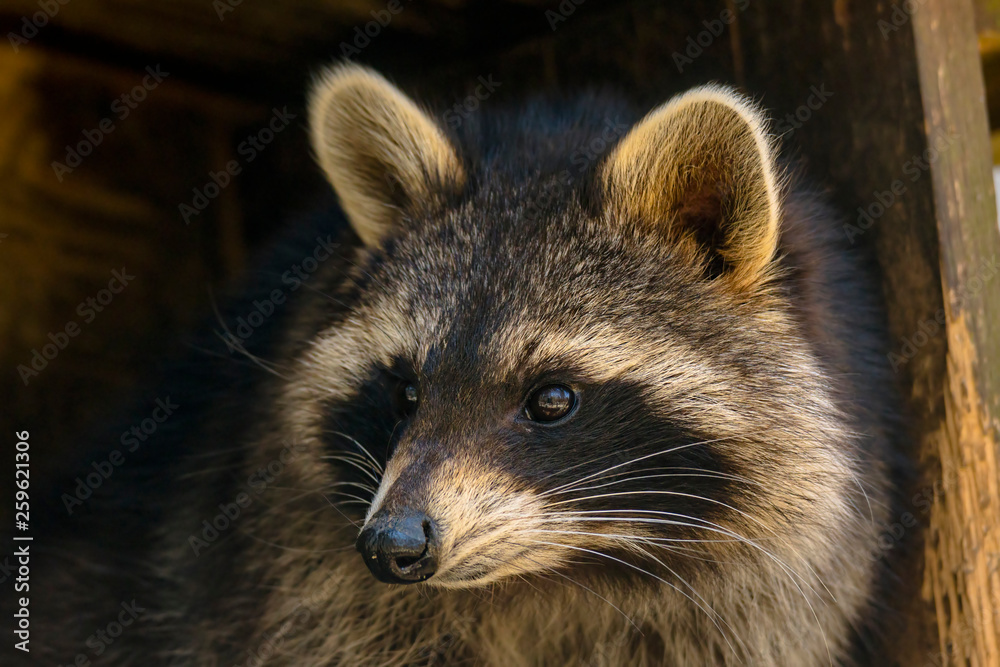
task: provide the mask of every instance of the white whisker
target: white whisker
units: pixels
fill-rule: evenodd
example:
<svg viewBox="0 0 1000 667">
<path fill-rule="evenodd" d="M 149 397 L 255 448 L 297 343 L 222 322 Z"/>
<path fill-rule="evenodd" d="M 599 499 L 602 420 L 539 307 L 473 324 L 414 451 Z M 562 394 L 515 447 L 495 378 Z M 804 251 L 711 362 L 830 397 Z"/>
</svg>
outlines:
<svg viewBox="0 0 1000 667">
<path fill-rule="evenodd" d="M 630 465 L 658 456 L 670 454 L 686 449 L 697 446 L 719 442 L 743 436 L 728 436 L 724 437 L 679 445 L 668 449 L 644 455 L 628 461 L 611 466 L 603 470 L 593 473 L 573 482 L 555 488 L 547 493 L 553 493 L 562 489 L 585 482 L 596 476 Z"/>
<path fill-rule="evenodd" d="M 550 546 L 565 548 L 592 554 L 612 560 L 653 578 L 668 586 L 689 600 L 706 614 L 716 627 L 734 655 L 739 659 L 739 655 L 714 617 L 721 617 L 713 608 L 710 614 L 708 609 L 682 590 L 676 585 L 657 575 L 629 562 L 599 551 L 564 544 L 533 540 L 529 541 Z M 732 627 L 726 622 L 727 627 Z M 742 644 L 742 640 L 738 640 Z"/>
<path fill-rule="evenodd" d="M 264 360 L 254 355 L 247 350 L 243 344 L 242 339 L 233 335 L 223 318 L 211 289 L 209 289 L 210 298 L 214 314 L 225 332 L 229 337 L 228 339 L 218 332 L 212 331 L 228 346 L 232 346 L 251 361 L 262 369 L 269 373 L 287 381 L 291 380 L 274 369 L 281 367 Z"/>
<path fill-rule="evenodd" d="M 738 509 L 724 502 L 702 496 L 675 491 L 659 490 L 642 490 L 638 491 L 629 491 L 600 494 L 567 500 L 562 500 L 554 502 L 548 504 L 548 508 L 569 503 L 576 503 L 603 498 L 633 495 L 665 495 L 677 497 L 683 497 L 706 502 L 722 506 L 735 512 L 759 525 L 767 531 L 772 533 L 775 532 L 759 520 L 748 513 Z"/>
<path fill-rule="evenodd" d="M 325 431 L 346 438 L 356 445 L 370 460 L 380 474 L 385 472 L 377 459 L 359 442 L 356 439 L 349 435 L 340 431 Z"/>
<path fill-rule="evenodd" d="M 571 493 L 595 489 L 642 480 L 662 478 L 703 478 L 725 480 L 732 481 L 732 478 L 724 475 L 707 472 L 700 473 L 680 473 L 649 475 L 634 477 L 627 477 L 596 485 L 580 487 L 574 487 L 554 493 L 545 493 L 539 495 L 543 497 L 554 495 L 565 495 Z M 750 483 L 759 485 L 759 483 L 747 480 Z"/>
</svg>

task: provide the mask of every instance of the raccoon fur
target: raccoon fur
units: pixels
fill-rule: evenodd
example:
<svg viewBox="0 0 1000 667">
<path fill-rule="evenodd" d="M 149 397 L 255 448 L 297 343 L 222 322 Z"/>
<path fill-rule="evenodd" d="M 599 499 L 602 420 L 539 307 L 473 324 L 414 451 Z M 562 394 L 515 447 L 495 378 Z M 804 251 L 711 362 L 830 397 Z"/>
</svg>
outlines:
<svg viewBox="0 0 1000 667">
<path fill-rule="evenodd" d="M 605 94 L 527 103 L 517 110 L 485 110 L 450 129 L 369 68 L 345 64 L 317 79 L 309 104 L 311 144 L 339 202 L 294 227 L 196 346 L 124 422 L 141 423 L 159 397 L 177 408 L 133 450 L 123 448 L 128 430 L 118 429 L 70 470 L 49 501 L 47 534 L 36 541 L 32 659 L 44 664 L 77 665 L 80 656 L 104 665 L 280 666 L 847 665 L 877 646 L 876 607 L 885 573 L 876 540 L 891 514 L 899 429 L 883 339 L 877 282 L 841 236 L 836 216 L 796 183 L 780 162 L 766 116 L 752 101 L 726 86 L 696 87 L 637 119 L 626 103 Z M 116 449 L 125 460 L 84 500 L 73 489 Z"/>
</svg>

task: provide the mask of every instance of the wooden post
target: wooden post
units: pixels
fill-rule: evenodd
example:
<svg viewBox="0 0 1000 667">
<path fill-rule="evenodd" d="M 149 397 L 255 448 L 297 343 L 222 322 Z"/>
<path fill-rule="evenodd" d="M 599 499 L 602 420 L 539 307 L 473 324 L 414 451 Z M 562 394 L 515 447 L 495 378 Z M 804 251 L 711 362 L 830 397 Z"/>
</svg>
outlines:
<svg viewBox="0 0 1000 667">
<path fill-rule="evenodd" d="M 1000 664 L 1000 440 L 1000 243 L 991 170 L 991 156 L 984 86 L 977 50 L 971 0 L 926 0 L 911 14 L 927 135 L 931 149 L 936 141 L 953 143 L 950 149 L 939 150 L 930 168 L 940 245 L 941 276 L 947 334 L 947 373 L 945 395 L 946 427 L 936 436 L 937 450 L 926 453 L 939 459 L 943 493 L 935 497 L 926 544 L 924 590 L 936 607 L 942 663 L 984 667 Z"/>
</svg>

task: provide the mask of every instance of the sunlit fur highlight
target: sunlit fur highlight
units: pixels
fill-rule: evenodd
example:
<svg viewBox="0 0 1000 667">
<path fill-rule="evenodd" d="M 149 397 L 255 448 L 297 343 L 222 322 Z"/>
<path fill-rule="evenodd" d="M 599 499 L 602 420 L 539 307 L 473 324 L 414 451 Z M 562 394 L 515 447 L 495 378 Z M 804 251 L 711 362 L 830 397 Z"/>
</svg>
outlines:
<svg viewBox="0 0 1000 667">
<path fill-rule="evenodd" d="M 730 278 L 738 287 L 749 287 L 761 283 L 777 248 L 781 202 L 782 176 L 775 166 L 774 153 L 766 119 L 747 99 L 724 87 L 710 85 L 693 89 L 650 112 L 617 146 L 605 166 L 604 178 L 611 202 L 609 209 L 614 215 L 645 218 L 659 224 L 688 215 L 699 215 L 700 197 L 691 197 L 708 188 L 713 196 L 721 187 L 725 192 L 720 213 L 726 221 L 726 239 L 722 254 L 735 268 Z M 682 223 L 667 230 L 680 240 L 685 234 Z"/>
<path fill-rule="evenodd" d="M 840 407 L 829 389 L 829 381 L 771 283 L 781 269 L 775 261 L 786 181 L 776 164 L 765 118 L 746 99 L 718 86 L 694 90 L 649 114 L 623 139 L 602 166 L 609 217 L 589 223 L 597 226 L 629 218 L 668 225 L 663 234 L 631 239 L 636 252 L 653 251 L 664 239 L 688 250 L 692 267 L 706 261 L 696 240 L 684 231 L 686 197 L 721 183 L 726 237 L 719 250 L 728 265 L 724 277 L 705 286 L 712 298 L 730 302 L 733 319 L 780 343 L 781 354 L 769 358 L 771 376 L 784 376 L 784 396 L 770 397 L 682 339 L 651 339 L 598 316 L 562 332 L 530 311 L 512 312 L 503 327 L 490 332 L 490 375 L 499 383 L 528 363 L 572 363 L 595 382 L 624 381 L 640 384 L 665 418 L 683 424 L 712 423 L 715 446 L 738 465 L 752 493 L 739 499 L 741 507 L 707 532 L 716 542 L 687 547 L 696 556 L 731 565 L 674 577 L 661 548 L 684 550 L 684 544 L 658 544 L 655 524 L 604 520 L 573 511 L 564 494 L 582 488 L 614 495 L 615 476 L 597 477 L 551 493 L 534 491 L 470 452 L 421 470 L 423 507 L 439 521 L 443 532 L 441 573 L 415 591 L 374 585 L 350 561 L 334 566 L 360 578 L 323 602 L 322 649 L 311 634 L 302 635 L 296 661 L 309 654 L 356 664 L 405 664 L 432 649 L 419 646 L 455 623 L 462 629 L 444 653 L 487 664 L 661 664 L 828 664 L 843 653 L 851 620 L 867 599 L 871 584 L 871 567 L 843 544 L 871 544 L 876 516 L 884 516 L 885 502 L 877 475 L 859 479 Z M 413 309 L 405 282 L 356 308 L 351 318 L 319 336 L 301 357 L 287 416 L 296 429 L 318 430 L 323 410 L 314 408 L 319 397 L 348 396 L 370 364 L 404 356 L 420 367 L 462 303 L 443 300 Z M 619 554 L 605 563 L 652 579 L 645 593 L 614 578 L 552 584 L 598 552 Z M 383 506 L 414 462 L 405 437 L 388 463 L 364 520 Z M 640 639 L 611 640 L 635 619 L 654 627 L 665 647 L 653 650 Z M 757 466 L 762 446 L 777 440 L 799 444 L 783 452 L 780 483 L 771 466 Z M 792 404 L 801 412 L 800 425 L 771 423 L 765 416 Z M 279 590 L 299 591 L 311 588 L 290 570 Z M 570 636 L 603 638 L 578 649 Z M 419 617 L 421 626 L 403 630 L 407 616 Z M 491 604 L 482 604 L 476 591 L 486 585 Z M 380 631 L 371 620 L 385 618 L 393 623 Z M 350 585 L 364 589 L 360 597 L 344 595 Z M 363 239 L 367 222 L 351 217 Z M 343 200 L 345 184 L 332 178 Z M 476 215 L 459 209 L 456 217 Z"/>
<path fill-rule="evenodd" d="M 78 541 L 45 541 L 77 561 L 57 561 L 39 579 L 54 587 L 52 613 L 38 612 L 39 636 L 56 637 L 44 657 L 65 664 L 123 593 L 138 586 L 150 616 L 108 649 L 108 664 L 144 664 L 393 667 L 470 664 L 484 667 L 756 665 L 795 666 L 850 665 L 878 642 L 873 618 L 884 564 L 870 557 L 892 509 L 892 457 L 899 438 L 873 279 L 845 245 L 834 215 L 785 174 L 763 111 L 732 89 L 712 86 L 680 95 L 634 123 L 633 129 L 588 169 L 560 178 L 575 148 L 588 144 L 624 106 L 593 94 L 570 106 L 532 102 L 523 114 L 474 115 L 450 133 L 378 74 L 348 65 L 316 79 L 309 110 L 313 150 L 343 209 L 316 223 L 338 233 L 339 255 L 290 298 L 273 339 L 250 339 L 237 367 L 229 352 L 199 380 L 222 393 L 198 419 L 156 446 L 164 458 L 146 479 L 137 465 L 114 474 L 139 479 L 111 511 L 97 504 Z M 375 514 L 413 509 L 435 521 L 440 567 L 425 583 L 397 587 L 374 580 L 355 548 L 355 539 Z M 220 539 L 195 558 L 187 542 L 251 474 L 277 459 L 290 442 L 299 451 Z M 521 409 L 531 390 L 548 382 L 573 386 L 580 405 L 563 423 L 544 426 L 526 419 Z M 155 511 L 154 527 L 136 537 L 117 526 L 123 507 L 139 517 Z M 102 526 L 128 569 L 106 565 L 92 535 Z M 401 379 L 419 386 L 419 404 L 408 413 L 393 402 Z"/>
<path fill-rule="evenodd" d="M 434 188 L 460 187 L 465 178 L 455 152 L 442 132 L 416 105 L 376 72 L 357 66 L 346 64 L 328 70 L 315 83 L 309 105 L 312 141 L 318 161 L 339 195 L 341 204 L 364 242 L 377 246 L 384 235 L 390 231 L 403 203 L 422 202 L 430 205 Z"/>
</svg>

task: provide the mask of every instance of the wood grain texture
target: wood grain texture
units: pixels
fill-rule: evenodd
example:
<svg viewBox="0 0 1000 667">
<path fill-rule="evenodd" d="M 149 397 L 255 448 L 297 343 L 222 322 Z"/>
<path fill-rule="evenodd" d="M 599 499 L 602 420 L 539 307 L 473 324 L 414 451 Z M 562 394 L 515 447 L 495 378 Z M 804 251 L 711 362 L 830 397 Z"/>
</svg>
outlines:
<svg viewBox="0 0 1000 667">
<path fill-rule="evenodd" d="M 927 0 L 913 16 L 923 102 L 928 134 L 954 136 L 954 150 L 941 151 L 931 169 L 941 253 L 941 276 L 945 295 L 944 308 L 947 320 L 948 368 L 945 429 L 937 440 L 944 479 L 952 481 L 934 505 L 926 555 L 925 583 L 936 606 L 942 662 L 981 667 L 1000 663 L 1000 452 L 1000 336 L 1000 242 L 993 188 L 984 85 L 976 51 L 972 3 L 968 0 Z"/>
<path fill-rule="evenodd" d="M 90 425 L 150 376 L 169 340 L 200 317 L 209 292 L 241 268 L 246 232 L 226 212 L 238 201 L 238 185 L 227 189 L 188 227 L 178 214 L 178 204 L 191 198 L 191 188 L 202 186 L 239 129 L 269 110 L 197 89 L 169 75 L 122 119 L 111 108 L 114 100 L 140 83 L 145 73 L 41 50 L 16 53 L 0 49 L 0 234 L 0 361 L 5 371 L 0 377 L 0 427 L 5 433 L 28 428 L 48 454 L 36 462 L 38 476 L 75 450 Z M 90 307 L 86 300 L 101 298 L 116 270 L 136 277 L 108 303 Z M 84 142 L 91 146 L 73 171 L 57 174 L 52 163 L 67 163 L 67 146 L 78 147 Z M 97 132 L 100 122 L 110 119 L 111 132 Z M 77 335 L 65 339 L 69 324 L 79 327 Z M 46 353 L 44 369 L 34 352 Z M 23 375 L 25 367 L 38 375 Z"/>
</svg>

